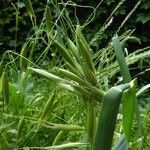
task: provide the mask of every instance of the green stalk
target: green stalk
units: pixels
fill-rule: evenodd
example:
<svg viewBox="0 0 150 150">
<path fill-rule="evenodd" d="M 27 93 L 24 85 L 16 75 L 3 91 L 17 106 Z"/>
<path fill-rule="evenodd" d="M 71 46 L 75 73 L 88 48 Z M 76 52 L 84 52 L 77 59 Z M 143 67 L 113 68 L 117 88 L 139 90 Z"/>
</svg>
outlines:
<svg viewBox="0 0 150 150">
<path fill-rule="evenodd" d="M 83 149 L 85 147 L 89 147 L 89 144 L 88 143 L 84 143 L 74 142 L 75 143 L 70 143 L 53 146 L 47 147 L 30 147 L 30 149 L 34 149 L 35 150 L 35 149 L 42 150 L 62 150 L 77 149 Z"/>
<path fill-rule="evenodd" d="M 4 104 L 8 107 L 9 107 L 9 102 L 10 104 L 9 99 L 9 83 L 7 75 L 5 71 L 2 73 L 1 81 L 2 79 L 2 96 L 4 100 Z"/>
<path fill-rule="evenodd" d="M 53 146 L 57 145 L 61 139 L 64 133 L 64 131 L 62 130 L 60 131 L 59 132 L 55 138 L 53 142 Z"/>
<path fill-rule="evenodd" d="M 88 143 L 89 141 L 91 148 L 93 146 L 94 134 L 95 134 L 96 124 L 96 123 L 95 108 L 92 100 L 89 100 L 91 101 L 86 103 L 88 103 L 87 106 L 87 125 L 88 139 Z"/>
</svg>

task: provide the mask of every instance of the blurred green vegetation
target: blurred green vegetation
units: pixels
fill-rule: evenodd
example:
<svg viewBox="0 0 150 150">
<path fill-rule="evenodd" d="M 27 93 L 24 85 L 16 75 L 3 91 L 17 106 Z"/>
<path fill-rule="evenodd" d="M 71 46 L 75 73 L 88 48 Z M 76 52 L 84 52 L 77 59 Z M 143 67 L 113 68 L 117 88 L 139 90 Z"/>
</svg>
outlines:
<svg viewBox="0 0 150 150">
<path fill-rule="evenodd" d="M 8 0 L 2 0 L 0 3 L 0 45 L 1 53 L 7 50 L 11 49 L 11 50 L 15 49 L 20 52 L 20 47 L 27 37 L 31 35 L 33 30 L 31 22 L 27 13 L 25 7 L 24 1 Z M 135 29 L 134 35 L 141 39 L 141 45 L 137 43 L 133 42 L 127 42 L 131 50 L 144 47 L 149 45 L 150 41 L 150 35 L 147 31 L 149 30 L 150 26 L 150 2 L 145 0 L 141 0 L 141 3 L 136 10 L 125 24 L 121 29 L 120 34 L 130 29 L 131 30 Z M 93 45 L 97 49 L 104 47 L 121 24 L 124 19 L 128 13 L 132 10 L 134 6 L 139 0 L 132 1 L 128 0 L 122 0 L 124 1 L 122 5 L 113 15 L 114 19 L 112 23 L 103 34 Z M 120 1 L 121 0 L 105 0 L 95 11 L 95 15 L 93 20 L 85 28 L 85 34 L 87 39 L 91 39 L 94 33 L 98 32 L 113 10 Z M 80 6 L 75 7 L 72 5 L 67 5 L 68 14 L 72 21 L 75 22 L 77 18 L 80 20 L 80 24 L 84 23 L 88 18 L 89 16 L 100 2 L 101 1 L 90 0 L 92 1 L 82 0 L 71 1 L 74 2 Z M 45 7 L 48 3 L 45 1 L 40 1 L 34 0 L 32 2 L 34 10 L 36 15 L 37 21 L 37 26 L 42 20 L 43 14 Z M 58 16 L 55 7 L 58 3 L 60 8 L 63 3 L 59 0 L 56 1 L 52 0 L 48 1 L 48 2 L 52 12 L 53 20 Z M 86 7 L 81 7 L 81 5 L 84 6 Z M 66 2 L 68 1 L 64 1 L 64 3 Z M 78 18 L 73 17 L 75 16 Z"/>
</svg>

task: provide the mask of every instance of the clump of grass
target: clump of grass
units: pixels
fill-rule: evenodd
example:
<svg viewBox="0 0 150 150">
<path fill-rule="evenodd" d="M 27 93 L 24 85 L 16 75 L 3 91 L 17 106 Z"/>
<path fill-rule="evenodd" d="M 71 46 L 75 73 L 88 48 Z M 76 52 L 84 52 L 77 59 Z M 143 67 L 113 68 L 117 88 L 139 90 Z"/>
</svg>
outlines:
<svg viewBox="0 0 150 150">
<path fill-rule="evenodd" d="M 2 122 L 9 120 L 9 124 L 3 127 L 0 131 L 1 134 L 0 139 L 2 142 L 3 147 L 7 148 L 22 148 L 25 146 L 35 149 L 64 148 L 79 148 L 84 147 L 87 149 L 99 149 L 98 144 L 106 148 L 107 145 L 109 150 L 112 145 L 114 130 L 119 107 L 122 97 L 123 124 L 119 123 L 119 128 L 123 128 L 122 133 L 124 133 L 117 144 L 116 147 L 120 146 L 120 141 L 126 148 L 130 141 L 130 137 L 134 113 L 135 93 L 135 80 L 131 82 L 131 78 L 127 64 L 129 65 L 139 61 L 141 57 L 146 58 L 150 56 L 150 48 L 139 50 L 124 57 L 124 52 L 121 43 L 126 43 L 126 40 L 133 39 L 140 41 L 136 38 L 131 36 L 131 32 L 127 32 L 119 37 L 122 39 L 120 44 L 117 37 L 113 38 L 113 43 L 111 42 L 104 48 L 95 53 L 91 48 L 93 43 L 98 41 L 105 31 L 111 24 L 113 21 L 113 14 L 125 1 L 123 0 L 119 3 L 104 24 L 104 26 L 94 35 L 92 39 L 88 42 L 82 31 L 93 20 L 92 16 L 90 16 L 84 25 L 74 25 L 71 20 L 67 12 L 67 5 L 75 7 L 79 6 L 69 2 L 65 3 L 61 3 L 57 6 L 53 3 L 58 12 L 58 18 L 54 20 L 49 6 L 46 7 L 41 25 L 37 25 L 36 20 L 36 16 L 30 0 L 26 0 L 25 3 L 26 7 L 34 28 L 34 33 L 31 37 L 27 39 L 21 50 L 20 54 L 9 52 L 4 53 L 9 55 L 11 60 L 5 67 L 5 71 L 10 65 L 15 64 L 15 70 L 21 70 L 19 78 L 21 85 L 17 84 L 12 81 L 6 82 L 6 74 L 2 74 L 3 70 L 3 62 L 0 63 L 0 74 L 3 84 L 1 97 L 3 97 L 9 106 L 8 96 L 11 98 L 10 107 L 15 107 L 11 104 L 15 98 L 16 104 L 18 104 L 20 99 L 23 98 L 24 106 L 17 105 L 15 109 L 10 109 L 11 111 L 2 112 Z M 115 76 L 120 70 L 122 74 L 125 85 L 115 86 L 114 87 L 109 83 L 111 78 Z M 25 90 L 32 85 L 29 84 L 31 77 L 33 80 L 35 92 L 31 90 L 29 96 Z M 138 2 L 134 9 L 127 16 L 120 26 L 117 32 L 121 29 L 130 16 L 135 10 L 139 3 Z M 34 61 L 35 54 L 37 54 L 36 50 L 42 47 L 42 43 L 44 46 L 43 50 L 36 61 Z M 50 83 L 46 80 L 38 77 L 30 71 L 33 71 L 45 77 L 50 80 Z M 48 51 L 56 57 L 53 57 L 51 62 L 45 61 L 48 57 Z M 41 68 L 43 62 L 48 62 L 45 69 Z M 82 136 L 87 136 L 82 142 L 75 142 L 82 139 Z M 141 122 L 137 116 L 138 126 L 140 126 Z M 99 123 L 97 125 L 97 118 L 100 112 Z M 61 87 L 62 87 L 68 90 L 56 90 Z M 64 8 L 60 9 L 59 5 L 63 4 Z M 129 110 L 131 114 L 130 117 L 126 112 Z M 74 131 L 74 133 L 69 134 L 68 131 Z M 53 85 L 56 91 L 52 92 Z M 115 51 L 115 55 L 113 49 L 113 45 L 114 43 Z M 39 142 L 42 135 L 43 141 Z M 94 13 L 95 13 L 98 6 L 94 9 Z M 136 116 L 140 114 L 137 110 Z M 77 110 L 77 104 L 79 109 L 79 113 Z M 117 57 L 117 61 L 115 61 L 115 56 Z M 43 145 L 46 147 L 37 147 Z M 16 59 L 12 58 L 16 55 Z M 51 64 L 51 68 L 47 66 Z M 8 91 L 8 87 L 10 87 L 9 93 Z M 13 110 L 21 110 L 22 111 L 15 111 Z M 20 61 L 17 60 L 19 56 Z M 124 93 L 122 92 L 128 88 Z M 50 98 L 47 97 L 51 94 Z M 74 92 L 74 98 L 72 95 Z M 107 126 L 111 124 L 113 126 Z M 106 139 L 110 135 L 108 140 Z M 38 86 L 43 86 L 42 88 Z M 105 131 L 106 129 L 109 133 Z"/>
</svg>

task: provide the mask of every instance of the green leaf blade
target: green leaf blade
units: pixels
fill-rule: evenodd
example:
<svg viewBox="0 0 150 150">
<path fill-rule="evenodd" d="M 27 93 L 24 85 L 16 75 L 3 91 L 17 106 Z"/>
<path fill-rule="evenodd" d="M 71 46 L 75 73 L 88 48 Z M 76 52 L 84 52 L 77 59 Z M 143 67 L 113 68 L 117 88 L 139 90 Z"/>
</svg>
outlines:
<svg viewBox="0 0 150 150">
<path fill-rule="evenodd" d="M 101 150 L 105 149 L 106 150 L 110 150 L 111 148 L 112 141 L 113 137 L 114 130 L 119 107 L 121 100 L 122 96 L 122 92 L 128 88 L 129 88 L 129 84 L 125 84 L 123 85 L 117 86 L 110 89 L 104 96 L 102 103 L 101 113 L 99 117 L 99 122 L 97 130 L 94 141 L 93 150 Z"/>
<path fill-rule="evenodd" d="M 113 43 L 116 57 L 121 71 L 121 73 L 123 77 L 124 83 L 127 83 L 131 81 L 131 77 L 127 64 L 125 60 L 125 57 L 121 47 L 121 42 L 120 44 L 119 37 L 117 36 L 113 38 L 112 39 Z"/>
<path fill-rule="evenodd" d="M 123 111 L 123 126 L 124 132 L 128 141 L 128 143 L 130 138 L 131 132 L 131 130 L 134 117 L 135 106 L 136 94 L 136 89 L 135 82 L 137 81 L 133 80 L 134 81 L 130 82 L 131 86 L 130 87 L 127 91 L 124 92 L 123 97 L 122 109 Z"/>
</svg>

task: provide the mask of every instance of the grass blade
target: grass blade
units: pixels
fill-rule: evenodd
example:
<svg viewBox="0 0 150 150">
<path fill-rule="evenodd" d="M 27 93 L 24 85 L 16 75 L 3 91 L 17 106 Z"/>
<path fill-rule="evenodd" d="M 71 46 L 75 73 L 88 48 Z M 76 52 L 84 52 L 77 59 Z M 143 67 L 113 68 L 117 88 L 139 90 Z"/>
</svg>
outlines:
<svg viewBox="0 0 150 150">
<path fill-rule="evenodd" d="M 80 84 L 81 85 L 87 85 L 88 83 L 81 78 L 79 77 L 75 74 L 65 69 L 58 68 L 56 69 L 66 77 L 69 79 L 74 81 Z"/>
<path fill-rule="evenodd" d="M 79 25 L 77 25 L 76 30 L 76 43 L 78 48 L 78 39 L 82 40 L 83 42 L 86 46 L 87 48 L 89 46 L 86 40 L 81 31 L 81 26 Z"/>
<path fill-rule="evenodd" d="M 147 85 L 143 87 L 138 91 L 137 91 L 136 95 L 139 96 L 148 89 L 150 88 L 150 84 L 147 84 Z"/>
<path fill-rule="evenodd" d="M 67 39 L 67 41 L 68 49 L 71 50 L 75 57 L 77 62 L 80 62 L 79 58 L 80 58 L 79 52 L 75 44 L 69 39 Z"/>
<path fill-rule="evenodd" d="M 7 72 L 3 72 L 1 79 L 2 77 L 2 96 L 4 100 L 4 105 L 5 103 L 7 107 L 9 104 L 9 86 L 8 79 L 6 73 Z"/>
<path fill-rule="evenodd" d="M 125 85 L 121 85 L 114 87 L 113 87 L 105 94 L 103 98 L 101 112 L 99 117 L 99 121 L 95 137 L 94 141 L 93 150 L 110 150 L 111 148 L 112 141 L 113 137 L 114 130 L 119 107 L 121 100 L 123 91 L 129 88 L 129 84 L 123 84 Z"/>
<path fill-rule="evenodd" d="M 92 56 L 91 58 L 92 54 L 90 48 L 86 40 L 81 31 L 81 27 L 78 25 L 76 29 L 76 39 L 77 47 L 82 59 L 83 59 L 84 63 L 86 64 L 83 64 L 83 66 L 84 68 L 84 65 L 87 65 L 89 69 L 93 72 L 94 72 L 94 68 L 92 60 Z"/>
<path fill-rule="evenodd" d="M 120 68 L 122 76 L 123 76 L 123 80 L 125 83 L 129 83 L 131 80 L 131 76 L 126 62 L 124 54 L 121 47 L 121 43 L 119 41 L 119 37 L 117 36 L 113 38 L 112 39 L 115 51 L 115 54 Z M 135 97 L 135 103 L 134 103 L 133 102 L 131 99 L 130 103 L 128 100 L 129 103 L 128 104 L 129 107 L 131 104 L 132 108 L 134 107 L 132 106 L 133 104 L 135 105 L 134 111 L 135 113 L 137 122 L 141 136 L 144 136 L 144 133 L 141 120 L 139 108 L 138 103 L 136 97 L 136 95 L 133 91 L 132 95 L 133 93 L 135 94 L 134 99 Z M 132 126 L 131 127 L 132 123 L 131 125 L 131 120 L 128 120 L 128 124 L 129 122 L 128 127 L 128 132 L 130 131 Z M 129 132 L 128 134 L 126 129 L 127 138 L 129 140 L 128 138 L 130 138 L 127 136 L 131 134 Z M 132 116 L 133 116 L 133 114 L 129 114 Z M 130 125 L 130 130 L 129 127 L 129 123 Z M 127 123 L 123 123 L 124 125 Z M 123 127 L 124 129 L 127 127 Z M 126 115 L 125 112 L 124 115 Z M 131 110 L 132 111 L 133 113 L 133 110 Z M 125 110 L 125 107 L 124 108 Z"/>
<path fill-rule="evenodd" d="M 72 87 L 73 84 L 70 82 L 57 76 L 50 73 L 46 71 L 41 69 L 37 69 L 29 67 L 28 66 L 29 69 L 39 74 L 40 75 L 41 75 L 58 84 L 66 89 L 71 90 L 69 91 L 74 91 L 74 89 Z"/>
<path fill-rule="evenodd" d="M 125 57 L 121 47 L 121 42 L 120 44 L 119 37 L 117 36 L 113 38 L 112 39 L 113 43 L 116 57 L 121 71 L 121 73 L 123 77 L 124 83 L 129 83 L 131 81 L 131 77 L 127 64 L 125 60 Z"/>
<path fill-rule="evenodd" d="M 90 56 L 92 56 L 90 52 L 89 47 L 88 48 L 80 38 L 78 41 L 78 43 L 79 47 L 78 45 L 79 50 L 81 53 L 83 61 L 87 64 L 84 65 L 87 65 L 89 69 L 93 72 L 94 72 L 94 68 L 92 60 L 92 57 Z"/>
<path fill-rule="evenodd" d="M 57 49 L 60 53 L 67 63 L 68 63 L 72 66 L 75 67 L 74 63 L 72 59 L 72 58 L 68 52 L 68 50 L 66 48 L 56 41 L 53 43 L 56 45 Z"/>
<path fill-rule="evenodd" d="M 22 132 L 23 134 L 24 123 L 25 125 L 24 116 L 19 120 L 18 125 L 18 131 L 17 138 L 17 142 L 19 142 L 19 137 L 20 139 Z"/>
<path fill-rule="evenodd" d="M 27 50 L 28 52 L 27 44 L 24 44 L 21 50 L 20 57 L 20 69 L 24 71 L 26 70 L 27 64 L 27 59 L 26 61 L 27 55 Z"/>
<path fill-rule="evenodd" d="M 134 117 L 135 106 L 136 94 L 136 80 L 134 80 L 130 82 L 130 88 L 124 92 L 122 102 L 123 100 L 122 104 L 123 116 L 123 129 L 126 136 L 128 143 L 130 138 L 131 133 L 131 129 Z"/>
<path fill-rule="evenodd" d="M 53 109 L 52 110 L 55 98 L 55 94 L 56 96 L 55 92 L 53 92 L 47 102 L 45 106 L 41 116 L 40 119 L 41 120 L 45 119 L 49 114 L 50 116 L 50 112 L 51 113 Z"/>
<path fill-rule="evenodd" d="M 28 147 L 31 149 L 36 149 L 41 150 L 39 149 L 44 150 L 61 150 L 74 149 L 75 148 L 76 150 L 76 148 L 80 149 L 84 147 L 89 147 L 89 144 L 88 143 L 84 143 L 74 142 L 75 143 L 70 143 L 53 146 L 47 147 Z"/>
<path fill-rule="evenodd" d="M 54 82 L 59 83 L 67 83 L 67 81 L 61 78 L 46 71 L 41 69 L 37 69 L 29 67 L 29 69 L 47 78 Z"/>
<path fill-rule="evenodd" d="M 51 12 L 49 6 L 46 6 L 45 14 L 46 20 L 46 29 L 48 38 L 49 40 L 49 34 L 51 33 L 52 27 L 52 19 Z"/>
<path fill-rule="evenodd" d="M 55 138 L 53 142 L 53 146 L 58 144 L 63 136 L 64 133 L 66 133 L 62 130 L 60 131 L 59 132 Z"/>
<path fill-rule="evenodd" d="M 29 17 L 34 17 L 35 15 L 33 9 L 32 4 L 30 0 L 24 0 L 25 5 L 27 10 L 27 13 L 31 16 Z"/>
</svg>

